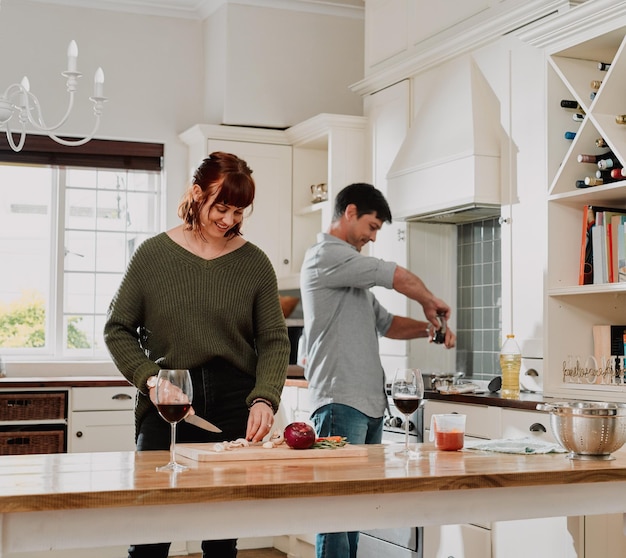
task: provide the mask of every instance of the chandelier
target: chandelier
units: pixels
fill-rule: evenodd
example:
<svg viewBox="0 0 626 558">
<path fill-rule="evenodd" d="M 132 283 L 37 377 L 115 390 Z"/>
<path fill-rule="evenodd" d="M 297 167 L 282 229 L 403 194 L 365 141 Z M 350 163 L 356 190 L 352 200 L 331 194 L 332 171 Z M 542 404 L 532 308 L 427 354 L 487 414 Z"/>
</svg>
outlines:
<svg viewBox="0 0 626 558">
<path fill-rule="evenodd" d="M 99 128 L 103 104 L 107 99 L 103 96 L 104 74 L 101 68 L 96 69 L 94 80 L 94 95 L 89 98 L 94 104 L 95 124 L 90 134 L 82 139 L 74 140 L 64 140 L 53 133 L 67 121 L 73 108 L 78 79 L 83 75 L 77 69 L 78 46 L 73 39 L 68 46 L 67 55 L 68 60 L 67 70 L 60 74 L 67 79 L 66 86 L 69 97 L 66 113 L 56 125 L 48 126 L 44 121 L 39 101 L 35 95 L 30 92 L 30 83 L 25 75 L 20 84 L 11 84 L 0 98 L 0 131 L 5 130 L 8 143 L 14 151 L 19 152 L 23 147 L 26 136 L 26 127 L 28 123 L 38 132 L 42 132 L 58 143 L 67 146 L 80 146 L 91 140 Z M 13 133 L 20 133 L 20 138 L 16 145 L 13 139 Z"/>
</svg>

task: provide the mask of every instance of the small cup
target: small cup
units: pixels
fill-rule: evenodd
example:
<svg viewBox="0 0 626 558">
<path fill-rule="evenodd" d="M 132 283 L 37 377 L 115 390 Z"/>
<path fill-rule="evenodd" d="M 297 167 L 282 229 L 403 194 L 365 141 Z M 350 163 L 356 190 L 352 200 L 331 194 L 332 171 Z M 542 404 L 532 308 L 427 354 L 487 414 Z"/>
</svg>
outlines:
<svg viewBox="0 0 626 558">
<path fill-rule="evenodd" d="M 431 416 L 430 435 L 430 441 L 434 441 L 437 449 L 444 451 L 456 451 L 462 449 L 464 445 L 464 439 L 466 419 L 466 415 L 453 413 L 455 414 L 436 414 Z"/>
</svg>

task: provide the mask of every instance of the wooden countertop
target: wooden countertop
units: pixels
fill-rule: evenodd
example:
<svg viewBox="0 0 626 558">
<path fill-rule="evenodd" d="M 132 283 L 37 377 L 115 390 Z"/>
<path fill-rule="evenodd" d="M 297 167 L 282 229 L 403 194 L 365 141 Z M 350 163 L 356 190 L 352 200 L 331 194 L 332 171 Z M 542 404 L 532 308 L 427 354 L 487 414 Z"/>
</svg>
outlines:
<svg viewBox="0 0 626 558">
<path fill-rule="evenodd" d="M 117 376 L 72 376 L 8 377 L 0 378 L 0 389 L 22 389 L 45 388 L 97 387 L 123 387 L 131 385 L 122 375 Z"/>
<path fill-rule="evenodd" d="M 78 454 L 58 454 L 0 457 L 0 512 L 25 512 L 47 510 L 178 504 L 184 503 L 384 493 L 465 490 L 479 488 L 509 487 L 626 481 L 626 451 L 619 450 L 614 461 L 569 460 L 564 454 L 530 455 L 514 455 L 480 451 L 444 452 L 436 450 L 432 444 L 419 444 L 422 458 L 408 463 L 392 454 L 397 445 L 367 445 L 367 457 L 349 457 L 208 463 L 180 458 L 191 469 L 177 476 L 176 486 L 172 486 L 169 473 L 155 472 L 156 467 L 167 462 L 168 452 L 121 452 Z"/>
<path fill-rule="evenodd" d="M 4 532 L 0 542 L 0 557 L 10 553 L 69 548 L 97 548 L 121 544 L 247 536 L 266 536 L 393 527 L 499 521 L 527 518 L 626 512 L 626 452 L 619 450 L 614 461 L 574 461 L 561 454 L 535 455 L 512 455 L 479 451 L 441 452 L 429 444 L 419 445 L 421 459 L 407 462 L 393 454 L 399 445 L 367 446 L 367 457 L 275 460 L 208 463 L 182 459 L 191 469 L 179 474 L 156 472 L 154 467 L 167 463 L 168 451 L 12 456 L 0 456 L 0 523 Z"/>
</svg>

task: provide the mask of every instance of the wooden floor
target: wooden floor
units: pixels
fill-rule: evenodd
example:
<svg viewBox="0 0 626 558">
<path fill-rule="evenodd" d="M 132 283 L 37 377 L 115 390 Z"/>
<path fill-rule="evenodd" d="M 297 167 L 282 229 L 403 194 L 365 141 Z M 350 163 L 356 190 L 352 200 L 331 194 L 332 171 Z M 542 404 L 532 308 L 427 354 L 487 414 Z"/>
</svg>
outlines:
<svg viewBox="0 0 626 558">
<path fill-rule="evenodd" d="M 271 548 L 265 548 L 261 549 L 256 549 L 238 550 L 237 558 L 285 558 L 287 555 L 279 550 Z M 188 556 L 188 558 L 202 558 L 202 554 L 193 554 Z"/>
</svg>

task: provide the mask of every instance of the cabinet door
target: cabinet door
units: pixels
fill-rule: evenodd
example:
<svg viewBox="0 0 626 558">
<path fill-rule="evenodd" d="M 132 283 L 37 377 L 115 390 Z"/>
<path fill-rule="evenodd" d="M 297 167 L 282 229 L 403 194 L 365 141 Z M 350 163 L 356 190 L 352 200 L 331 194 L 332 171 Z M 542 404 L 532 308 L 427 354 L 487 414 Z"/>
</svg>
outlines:
<svg viewBox="0 0 626 558">
<path fill-rule="evenodd" d="M 252 170 L 256 186 L 256 191 L 252 214 L 245 217 L 242 229 L 244 238 L 261 248 L 268 256 L 274 266 L 278 277 L 286 277 L 292 273 L 291 238 L 292 209 L 291 204 L 291 185 L 292 163 L 290 146 L 244 142 L 226 140 L 208 139 L 208 152 L 223 151 L 235 154 L 245 160 Z"/>
<path fill-rule="evenodd" d="M 424 527 L 424 547 L 423 558 L 491 558 L 491 534 L 490 530 L 470 524 L 456 525 L 432 526 Z"/>
<path fill-rule="evenodd" d="M 69 453 L 86 452 L 131 451 L 135 450 L 134 429 L 134 410 L 124 411 L 94 411 L 72 412 L 70 420 L 70 433 L 68 443 L 68 449 Z"/>
</svg>

